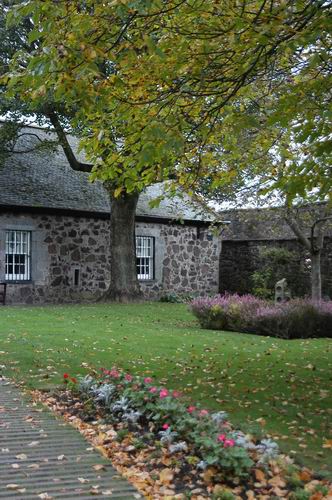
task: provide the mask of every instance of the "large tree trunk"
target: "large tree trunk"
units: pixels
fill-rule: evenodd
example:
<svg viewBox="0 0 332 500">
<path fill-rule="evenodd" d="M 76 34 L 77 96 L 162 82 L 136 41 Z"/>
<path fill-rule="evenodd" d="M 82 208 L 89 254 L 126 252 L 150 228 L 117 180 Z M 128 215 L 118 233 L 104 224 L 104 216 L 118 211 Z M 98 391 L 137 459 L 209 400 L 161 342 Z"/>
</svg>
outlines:
<svg viewBox="0 0 332 500">
<path fill-rule="evenodd" d="M 321 283 L 321 250 L 311 253 L 311 279 L 312 295 L 312 299 L 319 301 L 321 300 L 322 291 L 321 293 L 322 288 Z"/>
<path fill-rule="evenodd" d="M 103 298 L 109 300 L 120 302 L 126 302 L 139 300 L 142 295 L 137 277 L 136 264 L 135 237 L 135 217 L 137 204 L 139 195 L 135 193 L 133 194 L 124 194 L 115 199 L 110 193 L 111 207 L 110 227 L 111 235 L 111 281 L 110 286 Z"/>
</svg>

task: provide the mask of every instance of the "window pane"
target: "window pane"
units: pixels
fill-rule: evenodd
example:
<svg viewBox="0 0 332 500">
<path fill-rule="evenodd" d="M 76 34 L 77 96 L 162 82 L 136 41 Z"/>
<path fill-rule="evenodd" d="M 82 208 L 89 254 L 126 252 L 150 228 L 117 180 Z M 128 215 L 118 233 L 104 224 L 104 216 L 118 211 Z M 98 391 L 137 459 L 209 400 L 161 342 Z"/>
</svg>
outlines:
<svg viewBox="0 0 332 500">
<path fill-rule="evenodd" d="M 5 270 L 5 279 L 10 281 L 21 280 L 30 280 L 30 251 L 31 231 L 22 231 L 10 230 L 6 232 L 6 247 Z"/>
<path fill-rule="evenodd" d="M 146 236 L 136 236 L 136 261 L 137 275 L 139 280 L 148 280 L 153 279 L 153 274 L 154 264 L 153 260 L 154 250 L 154 238 Z"/>
</svg>

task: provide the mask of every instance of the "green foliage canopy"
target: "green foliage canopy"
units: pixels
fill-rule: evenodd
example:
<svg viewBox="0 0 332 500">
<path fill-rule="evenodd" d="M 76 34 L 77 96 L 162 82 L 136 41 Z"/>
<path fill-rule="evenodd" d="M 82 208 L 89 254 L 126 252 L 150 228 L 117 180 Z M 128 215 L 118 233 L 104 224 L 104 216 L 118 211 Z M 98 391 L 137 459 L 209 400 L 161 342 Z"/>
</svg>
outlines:
<svg viewBox="0 0 332 500">
<path fill-rule="evenodd" d="M 29 104 L 38 105 L 52 99 L 74 110 L 72 124 L 82 126 L 85 138 L 82 144 L 94 166 L 94 176 L 117 185 L 115 194 L 140 190 L 151 183 L 171 178 L 187 189 L 194 189 L 201 177 L 211 179 L 211 189 L 228 184 L 249 164 L 259 172 L 266 171 L 268 189 L 279 187 L 290 198 L 314 189 L 324 196 L 331 191 L 330 135 L 331 113 L 330 104 L 331 4 L 325 1 L 250 0 L 242 2 L 206 0 L 115 0 L 106 3 L 100 0 L 70 1 L 30 0 L 11 9 L 8 20 L 10 26 L 25 18 L 33 20 L 34 28 L 29 35 L 29 42 L 37 45 L 30 54 L 16 52 L 6 82 L 12 96 L 18 93 Z"/>
</svg>

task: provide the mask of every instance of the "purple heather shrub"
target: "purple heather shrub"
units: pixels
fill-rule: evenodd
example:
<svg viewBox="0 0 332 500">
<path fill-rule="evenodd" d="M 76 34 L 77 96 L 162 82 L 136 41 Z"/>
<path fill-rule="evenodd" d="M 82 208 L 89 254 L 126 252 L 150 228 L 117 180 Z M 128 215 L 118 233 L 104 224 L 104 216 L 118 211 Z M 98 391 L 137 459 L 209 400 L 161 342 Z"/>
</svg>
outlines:
<svg viewBox="0 0 332 500">
<path fill-rule="evenodd" d="M 295 299 L 288 302 L 276 304 L 250 295 L 241 296 L 237 295 L 226 294 L 216 296 L 212 298 L 200 298 L 193 301 L 190 307 L 203 328 L 253 333 L 289 339 L 316 337 L 332 337 L 332 301 L 326 301 L 316 302 L 309 299 Z"/>
</svg>

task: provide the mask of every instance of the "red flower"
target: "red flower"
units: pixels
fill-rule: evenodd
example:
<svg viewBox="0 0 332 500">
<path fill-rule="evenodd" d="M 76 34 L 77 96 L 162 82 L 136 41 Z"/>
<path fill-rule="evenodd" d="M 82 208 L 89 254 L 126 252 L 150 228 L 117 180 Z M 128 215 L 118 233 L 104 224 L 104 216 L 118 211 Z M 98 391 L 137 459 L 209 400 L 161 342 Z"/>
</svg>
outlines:
<svg viewBox="0 0 332 500">
<path fill-rule="evenodd" d="M 225 448 L 230 447 L 234 447 L 235 445 L 235 441 L 232 439 L 226 439 L 224 442 L 224 446 Z"/>
<path fill-rule="evenodd" d="M 169 424 L 165 423 L 165 425 L 164 423 L 162 427 L 165 431 L 166 430 L 170 427 Z"/>
<path fill-rule="evenodd" d="M 199 412 L 199 416 L 203 417 L 208 415 L 210 413 L 206 410 L 204 409 Z"/>
<path fill-rule="evenodd" d="M 169 393 L 167 389 L 161 389 L 159 396 L 162 399 L 170 395 L 169 394 Z"/>
<path fill-rule="evenodd" d="M 73 382 L 75 385 L 77 383 L 77 379 L 75 377 L 71 377 L 70 379 L 72 383 Z"/>
<path fill-rule="evenodd" d="M 69 378 L 69 374 L 68 373 L 64 373 L 63 376 L 64 379 L 68 379 Z"/>
</svg>

